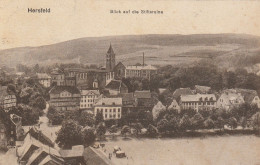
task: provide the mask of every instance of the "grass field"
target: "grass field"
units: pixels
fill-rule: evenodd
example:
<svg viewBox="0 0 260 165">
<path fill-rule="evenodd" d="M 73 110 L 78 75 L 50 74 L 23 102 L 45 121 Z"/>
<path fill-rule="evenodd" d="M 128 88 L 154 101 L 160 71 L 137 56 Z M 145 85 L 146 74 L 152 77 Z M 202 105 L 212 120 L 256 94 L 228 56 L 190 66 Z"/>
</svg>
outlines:
<svg viewBox="0 0 260 165">
<path fill-rule="evenodd" d="M 118 159 L 113 156 L 112 159 L 117 165 L 175 165 L 260 165 L 260 138 L 252 135 L 253 136 L 228 136 L 216 137 L 202 138 L 168 139 L 119 139 L 112 141 L 106 142 L 106 153 L 113 151 L 113 147 L 117 145 L 123 150 L 124 150 L 128 158 Z"/>
</svg>

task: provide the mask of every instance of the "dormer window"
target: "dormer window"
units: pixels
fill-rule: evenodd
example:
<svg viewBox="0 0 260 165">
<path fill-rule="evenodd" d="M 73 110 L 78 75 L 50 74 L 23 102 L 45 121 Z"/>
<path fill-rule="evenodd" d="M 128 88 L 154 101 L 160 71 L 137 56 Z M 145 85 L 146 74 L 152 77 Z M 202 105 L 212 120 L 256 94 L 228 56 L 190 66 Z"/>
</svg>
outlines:
<svg viewBox="0 0 260 165">
<path fill-rule="evenodd" d="M 112 105 L 115 105 L 115 102 L 112 102 Z"/>
<path fill-rule="evenodd" d="M 103 105 L 105 105 L 104 101 L 102 104 Z"/>
</svg>

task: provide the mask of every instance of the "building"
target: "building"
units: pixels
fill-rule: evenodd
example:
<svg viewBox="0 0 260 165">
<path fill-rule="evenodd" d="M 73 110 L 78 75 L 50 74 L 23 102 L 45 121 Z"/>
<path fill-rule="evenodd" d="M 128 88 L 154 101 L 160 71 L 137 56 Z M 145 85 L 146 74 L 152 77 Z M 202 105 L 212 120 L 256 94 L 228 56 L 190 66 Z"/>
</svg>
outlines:
<svg viewBox="0 0 260 165">
<path fill-rule="evenodd" d="M 49 91 L 50 97 L 49 105 L 59 110 L 79 110 L 80 104 L 81 95 L 80 92 L 77 87 L 73 86 L 55 86 Z"/>
<path fill-rule="evenodd" d="M 51 76 L 47 75 L 49 74 L 43 73 L 37 73 L 37 79 L 40 84 L 47 88 L 51 86 Z"/>
<path fill-rule="evenodd" d="M 81 94 L 80 109 L 92 109 L 94 104 L 95 104 L 97 99 L 100 95 L 100 94 L 99 90 L 81 90 Z"/>
<path fill-rule="evenodd" d="M 22 127 L 22 117 L 19 116 L 15 114 L 10 114 L 10 121 L 11 119 L 10 126 L 11 124 L 10 131 L 10 141 L 11 145 L 15 145 L 15 141 L 17 141 L 18 139 L 18 141 L 22 139 L 24 134 L 24 131 Z"/>
<path fill-rule="evenodd" d="M 55 68 L 51 73 L 51 83 L 53 83 L 58 86 L 62 86 L 65 85 L 65 81 L 64 83 L 65 77 L 65 73 L 59 69 L 57 68 Z"/>
<path fill-rule="evenodd" d="M 11 108 L 16 106 L 16 104 L 17 100 L 15 95 L 10 92 L 8 94 L 7 87 L 8 86 L 0 86 L 0 107 L 4 109 L 6 111 L 10 110 Z"/>
<path fill-rule="evenodd" d="M 204 109 L 211 110 L 211 109 L 216 108 L 216 96 L 213 94 L 194 94 L 192 95 L 181 95 L 180 99 L 179 104 L 182 110 L 183 109 L 193 109 L 197 111 L 200 109 Z"/>
<path fill-rule="evenodd" d="M 125 93 L 128 93 L 128 87 L 120 80 L 111 80 L 110 83 L 108 83 L 105 87 L 106 90 L 108 90 L 110 95 L 117 95 Z"/>
<path fill-rule="evenodd" d="M 102 98 L 98 100 L 98 101 L 94 106 L 94 114 L 96 117 L 96 114 L 101 112 L 103 114 L 104 120 L 119 119 L 121 118 L 122 112 L 122 98 Z"/>
<path fill-rule="evenodd" d="M 49 164 L 58 165 L 62 165 L 65 163 L 64 160 L 58 150 L 54 148 L 43 143 L 29 133 L 28 133 L 25 138 L 23 144 L 19 147 L 17 147 L 17 152 L 16 152 L 18 159 L 18 164 L 23 165 L 45 165 Z"/>
<path fill-rule="evenodd" d="M 1 119 L 0 120 L 0 149 L 5 149 L 7 146 L 7 141 L 6 130 L 5 125 Z"/>
<path fill-rule="evenodd" d="M 150 80 L 151 76 L 151 75 L 156 74 L 157 74 L 157 68 L 151 65 L 138 65 L 140 66 L 134 65 L 129 66 L 131 65 L 127 66 L 126 65 L 125 74 L 125 78 L 130 78 L 137 77 L 146 78 Z"/>
<path fill-rule="evenodd" d="M 77 86 L 78 85 L 81 84 L 86 84 L 88 82 L 88 78 L 87 80 L 88 76 L 87 69 L 79 68 L 66 68 L 65 71 L 68 75 L 68 77 L 74 77 L 76 81 Z"/>
<path fill-rule="evenodd" d="M 121 62 L 120 62 L 115 66 L 114 71 L 115 75 L 115 79 L 121 79 L 125 77 L 125 72 L 126 68 L 124 64 Z"/>
<path fill-rule="evenodd" d="M 219 98 L 217 102 L 217 107 L 221 109 L 224 109 L 229 110 L 234 107 L 236 107 L 244 103 L 245 103 L 243 96 L 242 97 L 241 93 L 232 92 L 228 92 L 226 91 L 222 93 Z"/>
<path fill-rule="evenodd" d="M 110 46 L 106 54 L 106 70 L 110 72 L 111 70 L 112 72 L 115 66 L 115 54 L 111 45 L 110 43 Z"/>
<path fill-rule="evenodd" d="M 153 106 L 154 106 L 154 104 L 151 92 L 149 91 L 136 91 L 134 92 L 134 96 L 137 106 L 137 107 L 141 108 L 145 108 L 147 110 L 152 110 Z"/>
<path fill-rule="evenodd" d="M 136 110 L 136 102 L 134 97 L 134 93 L 124 93 L 119 95 L 122 97 L 122 115 L 126 115 L 125 114 L 130 112 L 134 110 Z"/>
<path fill-rule="evenodd" d="M 172 102 L 168 107 L 169 110 L 177 110 L 179 113 L 181 109 L 178 103 L 174 98 L 172 101 Z"/>
<path fill-rule="evenodd" d="M 194 94 L 192 90 L 189 88 L 180 88 L 176 89 L 173 93 L 173 98 L 176 99 L 177 103 L 179 100 L 181 95 L 190 95 Z"/>
<path fill-rule="evenodd" d="M 255 90 L 246 89 L 236 88 L 235 91 L 237 93 L 241 93 L 242 97 L 243 96 L 245 103 L 247 103 L 251 105 L 257 105 L 258 108 L 260 108 L 260 101 L 257 91 Z"/>
</svg>

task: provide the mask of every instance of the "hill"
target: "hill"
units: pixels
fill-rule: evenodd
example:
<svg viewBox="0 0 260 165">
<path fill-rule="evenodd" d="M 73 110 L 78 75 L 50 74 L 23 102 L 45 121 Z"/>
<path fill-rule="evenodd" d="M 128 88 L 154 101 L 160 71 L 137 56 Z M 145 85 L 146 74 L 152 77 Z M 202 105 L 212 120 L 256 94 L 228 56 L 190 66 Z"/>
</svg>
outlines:
<svg viewBox="0 0 260 165">
<path fill-rule="evenodd" d="M 6 65 L 13 67 L 19 64 L 33 65 L 37 63 L 43 65 L 57 63 L 79 62 L 85 64 L 104 64 L 105 60 L 105 54 L 111 42 L 116 54 L 116 60 L 124 62 L 128 64 L 134 64 L 142 60 L 142 52 L 145 52 L 145 57 L 146 63 L 159 65 L 176 64 L 188 64 L 197 60 L 204 59 L 214 59 L 216 62 L 229 67 L 234 65 L 234 62 L 226 61 L 236 59 L 235 64 L 242 64 L 246 61 L 247 62 L 246 66 L 260 62 L 260 51 L 259 47 L 260 43 L 260 37 L 242 34 L 196 34 L 192 35 L 136 35 L 122 36 L 94 37 L 82 38 L 54 44 L 36 47 L 25 47 L 0 50 L 0 65 Z"/>
</svg>

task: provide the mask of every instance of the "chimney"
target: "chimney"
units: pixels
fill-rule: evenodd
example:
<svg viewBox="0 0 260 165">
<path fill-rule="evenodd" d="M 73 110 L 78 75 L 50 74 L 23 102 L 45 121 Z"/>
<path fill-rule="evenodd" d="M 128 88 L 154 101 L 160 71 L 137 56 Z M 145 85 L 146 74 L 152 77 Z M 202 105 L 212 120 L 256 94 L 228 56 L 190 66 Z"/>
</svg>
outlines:
<svg viewBox="0 0 260 165">
<path fill-rule="evenodd" d="M 144 60 L 144 51 L 143 54 L 143 67 L 145 65 Z"/>
</svg>

